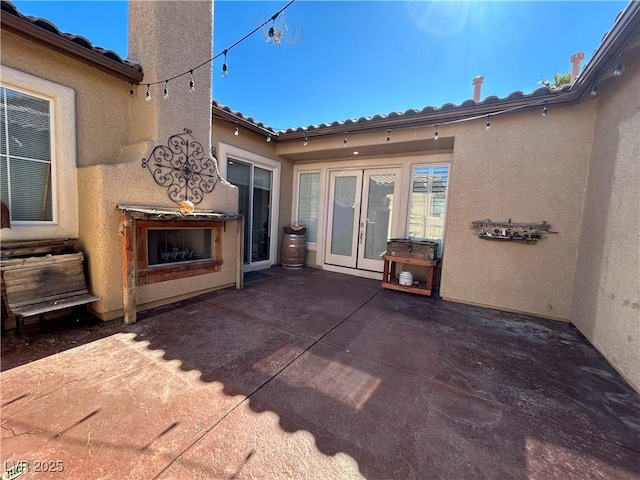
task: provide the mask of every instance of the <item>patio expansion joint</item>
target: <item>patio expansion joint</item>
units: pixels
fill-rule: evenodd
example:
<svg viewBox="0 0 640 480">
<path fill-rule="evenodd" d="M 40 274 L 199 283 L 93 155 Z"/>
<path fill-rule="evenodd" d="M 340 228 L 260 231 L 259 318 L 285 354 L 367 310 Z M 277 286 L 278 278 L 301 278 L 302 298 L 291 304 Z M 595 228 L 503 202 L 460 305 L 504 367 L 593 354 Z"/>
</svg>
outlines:
<svg viewBox="0 0 640 480">
<path fill-rule="evenodd" d="M 253 396 L 267 385 L 290 366 L 328 335 L 354 315 L 363 308 L 384 290 L 380 289 L 371 296 L 355 310 L 348 315 L 336 325 L 330 329 L 317 339 L 313 339 L 312 343 L 295 357 L 247 395 L 243 400 L 239 402 L 230 409 L 208 428 L 199 433 L 193 441 L 189 445 L 185 446 L 179 454 L 160 471 L 153 479 L 157 479 L 167 471 L 174 463 L 178 461 L 205 436 L 215 428 L 230 415 L 236 410 L 250 401 Z"/>
</svg>

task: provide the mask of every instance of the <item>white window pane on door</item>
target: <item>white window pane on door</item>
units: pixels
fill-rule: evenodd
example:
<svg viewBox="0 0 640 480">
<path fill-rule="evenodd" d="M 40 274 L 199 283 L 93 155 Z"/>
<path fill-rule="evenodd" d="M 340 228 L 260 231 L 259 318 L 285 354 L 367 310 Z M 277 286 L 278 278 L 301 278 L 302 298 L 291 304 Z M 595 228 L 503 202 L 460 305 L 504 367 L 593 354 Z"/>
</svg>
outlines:
<svg viewBox="0 0 640 480">
<path fill-rule="evenodd" d="M 392 213 L 395 178 L 395 174 L 370 175 L 368 189 L 368 199 L 364 257 L 370 259 L 379 260 L 386 250 L 387 241 L 390 237 L 390 232 L 392 221 Z"/>
<path fill-rule="evenodd" d="M 352 256 L 354 225 L 354 212 L 356 196 L 357 176 L 335 177 L 334 207 L 333 210 L 331 248 L 331 253 L 337 255 Z"/>
<path fill-rule="evenodd" d="M 272 173 L 271 171 L 254 166 L 253 207 L 252 230 L 252 250 L 251 261 L 254 262 L 268 260 L 270 255 L 270 211 L 272 180 Z"/>
<path fill-rule="evenodd" d="M 239 192 L 239 212 L 244 218 L 244 244 L 243 261 L 246 265 L 250 261 L 251 241 L 251 206 L 250 202 L 251 192 L 250 186 L 251 170 L 251 165 L 240 161 L 229 159 L 227 167 L 227 180 L 238 188 Z"/>
</svg>

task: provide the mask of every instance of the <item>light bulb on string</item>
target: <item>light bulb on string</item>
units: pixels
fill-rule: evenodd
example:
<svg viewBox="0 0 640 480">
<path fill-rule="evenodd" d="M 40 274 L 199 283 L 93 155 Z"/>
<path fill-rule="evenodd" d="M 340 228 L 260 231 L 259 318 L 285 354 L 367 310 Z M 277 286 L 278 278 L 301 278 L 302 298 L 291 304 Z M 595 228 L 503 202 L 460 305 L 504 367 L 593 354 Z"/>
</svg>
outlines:
<svg viewBox="0 0 640 480">
<path fill-rule="evenodd" d="M 189 92 L 191 93 L 195 92 L 195 84 L 193 78 L 193 70 L 190 70 L 189 88 Z"/>
<path fill-rule="evenodd" d="M 145 101 L 149 102 L 150 100 L 151 102 L 150 85 L 151 84 L 147 84 L 147 90 L 145 96 Z"/>
<path fill-rule="evenodd" d="M 270 132 L 267 136 L 266 140 L 267 142 L 271 142 L 272 138 Z"/>
<path fill-rule="evenodd" d="M 347 142 L 348 144 L 347 137 L 347 133 L 349 132 L 345 132 L 345 134 L 343 142 L 343 147 L 347 147 Z"/>
<path fill-rule="evenodd" d="M 613 75 L 617 77 L 622 75 L 623 71 L 623 65 L 621 64 L 619 64 L 615 66 L 613 73 Z"/>
<path fill-rule="evenodd" d="M 542 112 L 542 116 L 545 117 L 548 115 L 548 108 L 545 100 L 544 105 Z"/>
<path fill-rule="evenodd" d="M 307 147 L 306 146 L 308 145 L 308 138 L 306 134 L 305 135 L 303 141 L 303 146 Z"/>
<path fill-rule="evenodd" d="M 439 138 L 438 125 L 436 122 L 434 136 L 434 140 L 438 140 Z"/>
<path fill-rule="evenodd" d="M 163 97 L 164 99 L 168 99 L 169 98 L 168 81 L 165 81 L 165 83 L 163 91 Z"/>
<path fill-rule="evenodd" d="M 222 66 L 222 77 L 225 78 L 228 76 L 228 66 L 226 62 L 227 60 L 227 52 L 226 48 L 223 52 L 224 56 L 224 62 Z"/>
<path fill-rule="evenodd" d="M 489 130 L 491 127 L 490 117 L 491 116 L 487 115 L 487 121 L 485 127 L 486 130 Z"/>
<path fill-rule="evenodd" d="M 389 128 L 387 131 L 387 136 L 386 141 L 390 141 L 390 135 L 391 131 Z"/>
<path fill-rule="evenodd" d="M 239 134 L 239 128 L 237 124 L 236 123 L 234 134 L 236 136 L 240 135 Z"/>
<path fill-rule="evenodd" d="M 134 97 L 134 93 L 133 84 L 132 82 L 128 83 L 130 84 L 130 87 L 129 94 L 132 99 Z"/>
<path fill-rule="evenodd" d="M 597 96 L 598 94 L 598 90 L 597 85 L 593 85 L 592 90 L 591 88 L 590 95 L 593 96 Z"/>
</svg>

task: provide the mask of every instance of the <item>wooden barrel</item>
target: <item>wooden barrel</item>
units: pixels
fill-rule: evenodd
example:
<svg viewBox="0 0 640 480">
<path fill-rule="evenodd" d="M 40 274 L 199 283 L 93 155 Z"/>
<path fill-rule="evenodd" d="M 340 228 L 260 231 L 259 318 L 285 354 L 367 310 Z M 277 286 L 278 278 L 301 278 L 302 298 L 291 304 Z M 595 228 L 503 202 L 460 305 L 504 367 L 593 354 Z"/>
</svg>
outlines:
<svg viewBox="0 0 640 480">
<path fill-rule="evenodd" d="M 284 234 L 283 237 L 281 247 L 281 267 L 288 269 L 299 269 L 303 268 L 306 256 L 306 236 L 303 234 Z"/>
</svg>

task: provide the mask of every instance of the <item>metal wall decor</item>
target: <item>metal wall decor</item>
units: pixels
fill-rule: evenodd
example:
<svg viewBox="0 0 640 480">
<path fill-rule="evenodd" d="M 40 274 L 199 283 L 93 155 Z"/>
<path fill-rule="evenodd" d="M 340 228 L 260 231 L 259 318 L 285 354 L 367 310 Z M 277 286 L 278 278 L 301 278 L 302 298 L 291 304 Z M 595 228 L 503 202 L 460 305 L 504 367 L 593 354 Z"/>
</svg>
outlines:
<svg viewBox="0 0 640 480">
<path fill-rule="evenodd" d="M 169 138 L 166 146 L 160 144 L 154 148 L 148 159 L 142 159 L 142 168 L 148 168 L 156 183 L 162 187 L 166 187 L 169 198 L 176 203 L 187 200 L 196 205 L 202 201 L 206 193 L 211 193 L 220 179 L 214 149 L 210 156 L 205 154 L 203 146 L 191 135 L 192 131 L 185 128 L 183 133 L 174 135 Z"/>
<path fill-rule="evenodd" d="M 532 244 L 545 237 L 546 233 L 557 233 L 550 230 L 550 224 L 545 221 L 538 223 L 512 223 L 510 218 L 505 222 L 497 222 L 487 219 L 485 220 L 477 220 L 472 222 L 471 226 L 479 237 L 483 239 L 509 241 L 515 241 L 523 243 Z"/>
</svg>

